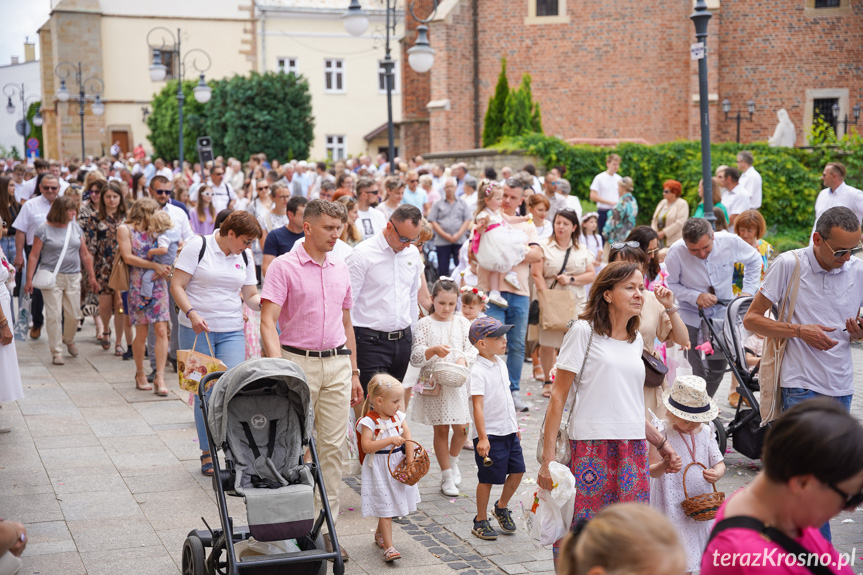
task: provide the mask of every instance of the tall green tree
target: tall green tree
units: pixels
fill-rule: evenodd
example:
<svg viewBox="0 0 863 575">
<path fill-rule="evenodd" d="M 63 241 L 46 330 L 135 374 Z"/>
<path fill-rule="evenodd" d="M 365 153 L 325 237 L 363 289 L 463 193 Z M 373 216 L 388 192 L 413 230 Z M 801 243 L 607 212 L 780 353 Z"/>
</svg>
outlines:
<svg viewBox="0 0 863 575">
<path fill-rule="evenodd" d="M 533 131 L 533 107 L 531 89 L 531 79 L 529 74 L 524 74 L 519 88 L 510 92 L 507 98 L 502 133 L 503 137 L 516 137 Z"/>
<path fill-rule="evenodd" d="M 154 148 L 154 157 L 160 157 L 168 161 L 179 158 L 179 123 L 177 93 L 177 80 L 170 80 L 159 93 L 155 95 L 151 103 L 151 113 L 147 119 L 147 124 L 150 131 L 149 140 Z M 196 101 L 193 94 L 193 89 L 197 84 L 196 80 L 183 81 L 184 107 L 184 158 L 197 158 L 196 141 L 198 137 L 206 135 L 204 129 L 205 116 L 208 104 L 201 104 Z"/>
<path fill-rule="evenodd" d="M 506 58 L 501 58 L 501 69 L 496 86 L 494 95 L 490 98 L 484 122 L 484 126 L 482 138 L 484 146 L 489 147 L 499 142 L 502 136 L 502 130 L 509 88 L 506 72 Z"/>
</svg>

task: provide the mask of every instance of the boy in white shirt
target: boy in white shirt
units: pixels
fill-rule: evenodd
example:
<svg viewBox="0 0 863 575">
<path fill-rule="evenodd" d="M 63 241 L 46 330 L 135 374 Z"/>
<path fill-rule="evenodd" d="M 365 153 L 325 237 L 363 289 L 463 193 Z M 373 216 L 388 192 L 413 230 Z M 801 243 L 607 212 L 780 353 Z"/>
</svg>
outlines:
<svg viewBox="0 0 863 575">
<path fill-rule="evenodd" d="M 513 326 L 504 324 L 491 317 L 480 317 L 473 322 L 469 331 L 469 341 L 478 349 L 478 356 L 472 367 L 469 387 L 473 423 L 472 430 L 479 481 L 476 492 L 477 510 L 472 533 L 483 540 L 497 540 L 498 533 L 491 527 L 487 512 L 492 485 L 503 485 L 503 490 L 499 500 L 495 502 L 493 514 L 503 532 L 511 534 L 517 530 L 507 505 L 520 484 L 525 468 L 514 404 L 509 388 L 509 378 L 506 364 L 499 356 L 506 353 L 506 334 Z"/>
</svg>

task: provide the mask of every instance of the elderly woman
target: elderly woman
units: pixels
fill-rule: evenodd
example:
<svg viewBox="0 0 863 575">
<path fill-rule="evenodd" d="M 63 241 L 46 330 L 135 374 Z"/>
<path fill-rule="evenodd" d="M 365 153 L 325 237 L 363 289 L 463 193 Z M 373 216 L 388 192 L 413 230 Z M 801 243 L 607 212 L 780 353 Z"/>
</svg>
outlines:
<svg viewBox="0 0 863 575">
<path fill-rule="evenodd" d="M 762 239 L 766 232 L 766 221 L 758 210 L 750 209 L 741 213 L 735 221 L 735 233 L 759 252 L 762 258 L 761 269 L 761 282 L 764 278 L 770 261 L 773 255 L 773 246 L 769 243 Z M 732 289 L 735 296 L 742 292 L 742 287 L 744 267 L 742 263 L 735 263 Z"/>
<path fill-rule="evenodd" d="M 472 222 L 472 213 L 467 205 L 460 199 L 456 197 L 456 190 L 457 184 L 455 178 L 450 177 L 445 180 L 444 189 L 445 197 L 435 202 L 432 206 L 427 220 L 435 230 L 434 245 L 437 253 L 438 269 L 439 276 L 448 276 L 450 272 L 450 263 L 452 260 L 454 267 L 458 265 L 458 255 L 462 245 L 468 238 L 468 229 Z"/>
<path fill-rule="evenodd" d="M 669 246 L 681 238 L 683 226 L 689 216 L 689 205 L 681 198 L 682 192 L 682 184 L 675 180 L 668 180 L 663 183 L 663 198 L 657 206 L 652 217 L 651 226 L 658 234 L 660 248 Z"/>
<path fill-rule="evenodd" d="M 211 356 L 207 337 L 195 337 L 203 332 L 208 334 L 214 355 L 230 369 L 245 360 L 245 349 L 243 303 L 253 310 L 260 310 L 260 304 L 254 263 L 250 247 L 261 235 L 261 228 L 256 218 L 247 211 L 235 211 L 229 215 L 213 234 L 193 238 L 178 256 L 171 286 L 171 293 L 179 309 L 179 349 L 192 349 Z M 213 475 L 213 466 L 198 397 L 195 393 L 195 420 L 201 454 L 201 473 L 208 476 Z"/>
<path fill-rule="evenodd" d="M 74 342 L 80 311 L 80 293 L 82 263 L 88 275 L 90 289 L 96 291 L 99 287 L 94 274 L 93 261 L 81 229 L 75 222 L 77 211 L 73 199 L 61 195 L 53 202 L 45 220 L 36 230 L 27 266 L 27 280 L 24 288 L 26 293 L 33 293 L 32 281 L 37 268 L 52 273 L 57 270 L 52 288 L 42 288 L 46 322 L 53 365 L 65 364 L 61 345 L 65 344 L 70 357 L 78 357 L 78 350 Z"/>
<path fill-rule="evenodd" d="M 155 348 L 156 371 L 154 375 L 155 394 L 167 397 L 168 391 L 164 379 L 164 372 L 168 350 L 169 297 L 167 279 L 171 274 L 171 266 L 157 263 L 148 259 L 148 253 L 154 243 L 148 231 L 151 217 L 159 208 L 158 202 L 151 198 L 143 198 L 136 201 L 131 207 L 125 223 L 119 226 L 116 233 L 120 254 L 129 269 L 130 277 L 126 309 L 130 322 L 136 332 L 132 347 L 136 370 L 135 382 L 137 390 L 148 391 L 154 388 L 148 384 L 143 366 L 145 347 L 149 326 L 153 324 L 156 341 Z M 156 273 L 152 295 L 153 304 L 141 309 L 142 297 L 141 291 L 144 273 L 149 268 Z"/>
<path fill-rule="evenodd" d="M 571 292 L 576 302 L 574 315 L 571 319 L 578 317 L 584 309 L 587 297 L 587 293 L 584 286 L 592 283 L 596 276 L 593 264 L 594 257 L 583 243 L 580 243 L 581 227 L 577 213 L 570 209 L 562 209 L 555 214 L 553 222 L 553 234 L 546 240 L 541 242 L 543 260 L 531 265 L 531 275 L 538 294 L 548 290 L 567 290 Z M 540 327 L 538 341 L 540 347 L 539 358 L 544 371 L 543 397 L 551 397 L 552 389 L 551 370 L 555 363 L 555 356 L 563 341 L 565 332 L 556 330 L 544 329 Z"/>
<path fill-rule="evenodd" d="M 654 347 L 657 340 L 666 345 L 672 344 L 680 345 L 685 351 L 691 347 L 688 330 L 677 312 L 673 293 L 666 287 L 657 284 L 655 291 L 644 290 L 644 302 L 640 313 L 638 330 L 642 337 L 644 351 L 662 360 Z M 609 256 L 609 262 L 623 261 L 637 264 L 644 274 L 648 266 L 648 257 L 640 247 L 635 247 L 628 242 L 618 249 L 612 249 Z M 662 398 L 663 391 L 669 387 L 666 380 L 661 386 L 653 388 L 644 386 L 645 413 L 646 419 L 651 420 L 648 410 L 652 411 L 658 418 L 663 419 L 666 410 Z"/>
<path fill-rule="evenodd" d="M 649 499 L 648 442 L 654 445 L 668 462 L 670 472 L 679 471 L 683 462 L 655 428 L 645 420 L 643 387 L 645 370 L 642 360 L 643 343 L 638 328 L 643 302 L 643 276 L 637 264 L 617 261 L 605 267 L 595 280 L 584 312 L 565 335 L 557 363 L 557 373 L 546 415 L 543 439 L 542 462 L 536 483 L 549 491 L 553 487 L 548 465 L 555 460 L 555 447 L 566 400 L 572 389 L 575 400 L 567 428 L 571 451 L 570 468 L 576 480 L 576 495 L 572 525 L 579 525 L 579 519 L 590 519 L 602 509 L 616 502 L 638 501 L 646 503 Z M 560 542 L 556 542 L 554 552 L 556 558 Z"/>
<path fill-rule="evenodd" d="M 124 352 L 121 343 L 125 319 L 121 313 L 122 306 L 119 294 L 109 287 L 108 283 L 117 255 L 117 229 L 126 220 L 126 204 L 123 198 L 123 190 L 119 181 L 106 184 L 98 196 L 97 211 L 81 224 L 86 236 L 89 249 L 94 261 L 94 268 L 99 288 L 96 292 L 99 300 L 99 316 L 105 329 L 99 339 L 102 348 L 106 350 L 110 348 L 111 331 L 109 327 L 112 315 L 114 315 L 114 326 L 117 333 L 114 352 L 116 356 L 122 356 Z"/>
<path fill-rule="evenodd" d="M 603 233 L 607 240 L 606 250 L 609 244 L 623 241 L 636 224 L 636 219 L 638 212 L 638 205 L 633 193 L 634 187 L 634 183 L 631 177 L 624 177 L 618 184 L 619 198 L 618 202 L 613 209 L 609 211 L 603 230 Z"/>
<path fill-rule="evenodd" d="M 854 570 L 830 543 L 829 520 L 844 510 L 852 513 L 863 501 L 863 425 L 832 398 L 817 398 L 798 404 L 784 413 L 768 428 L 763 445 L 762 468 L 753 481 L 731 496 L 719 509 L 714 529 L 719 531 L 703 551 L 702 575 L 755 573 L 755 569 L 723 565 L 714 558 L 738 554 L 757 558 L 798 556 L 806 551 L 809 558 L 818 556 L 825 573 L 853 575 Z M 769 573 L 792 574 L 815 572 L 796 562 L 776 561 Z"/>
</svg>

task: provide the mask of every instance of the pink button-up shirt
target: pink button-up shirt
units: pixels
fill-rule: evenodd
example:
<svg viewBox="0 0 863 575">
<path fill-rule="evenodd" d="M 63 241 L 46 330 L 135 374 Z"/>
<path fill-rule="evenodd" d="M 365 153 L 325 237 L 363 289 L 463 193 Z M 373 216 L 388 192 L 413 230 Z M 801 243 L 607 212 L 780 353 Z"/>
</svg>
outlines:
<svg viewBox="0 0 863 575">
<path fill-rule="evenodd" d="M 302 245 L 296 250 L 278 257 L 269 266 L 261 297 L 282 307 L 278 323 L 280 330 L 280 344 L 317 352 L 343 346 L 347 340 L 343 322 L 343 311 L 351 308 L 353 304 L 349 271 L 345 263 L 334 259 L 328 253 L 323 265 L 318 264 L 307 253 Z"/>
</svg>

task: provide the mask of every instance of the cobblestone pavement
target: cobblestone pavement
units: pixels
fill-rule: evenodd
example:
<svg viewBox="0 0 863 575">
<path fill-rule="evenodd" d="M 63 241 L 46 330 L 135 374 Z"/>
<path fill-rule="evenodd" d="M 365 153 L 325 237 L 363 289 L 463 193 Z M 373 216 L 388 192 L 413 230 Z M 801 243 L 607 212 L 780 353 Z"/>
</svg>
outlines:
<svg viewBox="0 0 863 575">
<path fill-rule="evenodd" d="M 17 343 L 26 397 L 17 403 L 5 403 L 0 410 L 0 425 L 9 425 L 14 431 L 0 436 L 0 516 L 26 523 L 30 537 L 22 574 L 168 574 L 179 572 L 183 539 L 191 529 L 203 527 L 202 516 L 212 525 L 218 524 L 215 497 L 209 481 L 200 475 L 197 441 L 187 394 L 178 391 L 165 398 L 134 390 L 132 363 L 122 361 L 97 346 L 89 322 L 78 335 L 79 358 L 67 358 L 65 366 L 51 366 L 46 339 Z M 523 530 L 492 542 L 476 539 L 470 532 L 475 511 L 474 493 L 476 480 L 472 451 L 461 453 L 461 495 L 447 498 L 439 492 L 440 472 L 433 456 L 431 471 L 419 484 L 423 500 L 415 514 L 396 521 L 394 538 L 404 560 L 386 569 L 404 570 L 420 567 L 426 575 L 450 574 L 473 575 L 552 573 L 551 551 L 534 548 Z M 346 574 L 377 573 L 385 565 L 372 541 L 375 521 L 360 516 L 359 478 L 347 476 L 341 490 L 343 504 L 338 526 L 339 539 L 351 553 Z M 546 400 L 539 396 L 540 385 L 529 377 L 530 364 L 526 364 L 522 396 L 533 404 L 529 412 L 519 415 L 528 472 L 513 502 L 518 502 L 534 488 L 537 469 L 535 447 Z M 844 552 L 863 545 L 863 513 L 843 514 L 832 521 L 835 544 Z M 753 478 L 759 465 L 729 451 L 727 473 L 718 488 L 730 494 Z M 432 430 L 428 426 L 413 424 L 414 437 L 431 451 Z M 863 382 L 863 349 L 854 348 L 856 382 Z M 230 509 L 238 524 L 244 523 L 243 503 L 230 497 Z M 863 398 L 857 393 L 853 413 L 863 419 Z M 720 399 L 727 395 L 727 381 L 717 394 Z"/>
</svg>

